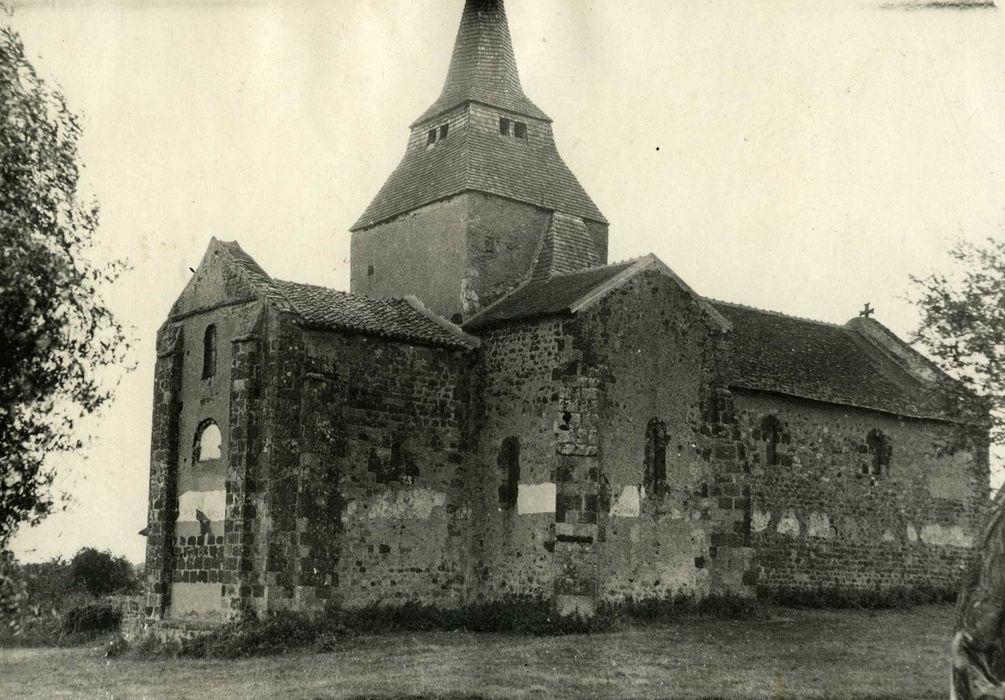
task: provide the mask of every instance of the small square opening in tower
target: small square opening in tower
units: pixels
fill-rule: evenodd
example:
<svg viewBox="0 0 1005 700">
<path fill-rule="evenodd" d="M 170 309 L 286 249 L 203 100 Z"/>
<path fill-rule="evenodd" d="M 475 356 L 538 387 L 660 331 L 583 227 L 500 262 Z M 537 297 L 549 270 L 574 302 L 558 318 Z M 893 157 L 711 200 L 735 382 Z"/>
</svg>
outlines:
<svg viewBox="0 0 1005 700">
<path fill-rule="evenodd" d="M 375 270 L 373 265 L 368 265 L 367 270 L 367 277 L 371 277 L 375 274 Z"/>
<path fill-rule="evenodd" d="M 515 122 L 514 127 L 514 137 L 521 139 L 527 139 L 527 124 L 522 122 Z"/>
<path fill-rule="evenodd" d="M 427 137 L 427 144 L 426 142 L 427 147 L 434 145 L 437 139 L 437 129 L 436 128 L 429 130 Z"/>
<path fill-rule="evenodd" d="M 439 129 L 439 140 L 443 140 L 447 137 L 449 129 L 449 124 L 442 124 Z"/>
<path fill-rule="evenodd" d="M 510 131 L 510 120 L 504 117 L 500 117 L 499 122 L 499 133 L 502 135 L 509 135 Z"/>
</svg>

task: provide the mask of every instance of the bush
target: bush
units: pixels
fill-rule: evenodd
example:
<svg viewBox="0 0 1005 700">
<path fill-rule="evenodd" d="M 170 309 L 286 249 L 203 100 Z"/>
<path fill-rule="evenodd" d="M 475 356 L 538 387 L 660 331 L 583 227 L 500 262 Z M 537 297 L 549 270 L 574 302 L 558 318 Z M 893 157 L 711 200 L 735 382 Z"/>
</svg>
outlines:
<svg viewBox="0 0 1005 700">
<path fill-rule="evenodd" d="M 640 599 L 628 598 L 622 601 L 602 605 L 601 612 L 609 617 L 638 620 L 667 622 L 690 616 L 703 616 L 730 619 L 749 619 L 758 613 L 760 607 L 755 599 L 734 594 L 715 594 L 701 598 L 683 591 L 665 596 Z"/>
<path fill-rule="evenodd" d="M 125 557 L 112 555 L 109 551 L 99 551 L 93 548 L 82 548 L 74 556 L 70 563 L 69 570 L 70 585 L 76 590 L 85 591 L 94 596 L 99 596 L 117 593 L 126 593 L 135 591 L 138 585 L 132 566 Z"/>
<path fill-rule="evenodd" d="M 956 603 L 957 594 L 955 589 L 927 585 L 923 586 L 862 589 L 850 589 L 835 587 L 819 587 L 811 589 L 786 588 L 774 589 L 758 588 L 758 598 L 781 606 L 802 608 L 859 609 L 904 609 L 927 604 Z"/>
<path fill-rule="evenodd" d="M 106 602 L 92 602 L 76 606 L 68 610 L 63 617 L 62 629 L 64 633 L 75 635 L 92 636 L 116 630 L 119 626 L 122 618 L 122 612 Z"/>
</svg>

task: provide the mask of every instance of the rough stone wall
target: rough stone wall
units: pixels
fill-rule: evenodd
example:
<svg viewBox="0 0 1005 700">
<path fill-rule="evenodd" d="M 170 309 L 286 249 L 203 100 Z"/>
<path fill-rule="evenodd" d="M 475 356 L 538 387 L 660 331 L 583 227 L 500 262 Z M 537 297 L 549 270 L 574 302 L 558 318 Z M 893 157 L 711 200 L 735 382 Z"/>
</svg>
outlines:
<svg viewBox="0 0 1005 700">
<path fill-rule="evenodd" d="M 558 318 L 513 324 L 483 333 L 481 350 L 478 440 L 472 484 L 477 487 L 475 515 L 479 580 L 478 595 L 482 600 L 497 600 L 515 596 L 551 597 L 555 573 L 553 553 L 557 494 L 556 477 L 559 424 L 561 420 L 563 395 L 563 371 L 571 364 L 574 352 Z M 509 474 L 505 444 L 515 440 L 519 447 L 515 498 L 506 496 Z"/>
<path fill-rule="evenodd" d="M 461 311 L 461 281 L 467 272 L 466 243 L 469 194 L 462 195 L 430 204 L 391 221 L 353 233 L 351 239 L 351 280 L 350 289 L 352 293 L 377 298 L 416 295 L 429 308 L 448 319 Z"/>
<path fill-rule="evenodd" d="M 749 459 L 752 506 L 752 542 L 756 549 L 758 585 L 766 589 L 832 587 L 847 589 L 866 589 L 925 585 L 957 587 L 979 528 L 979 510 L 986 501 L 988 477 L 986 453 L 982 450 L 944 455 L 939 448 L 949 436 L 950 427 L 939 422 L 906 419 L 864 410 L 740 390 L 734 392 L 741 441 Z M 880 474 L 866 473 L 874 470 L 867 435 L 876 428 L 889 439 L 889 461 Z M 773 415 L 780 426 L 774 460 L 769 459 L 765 418 Z"/>
<path fill-rule="evenodd" d="M 159 331 L 157 338 L 157 358 L 155 367 L 148 505 L 148 518 L 145 566 L 146 585 L 145 616 L 161 619 L 170 607 L 174 546 L 174 528 L 178 507 L 177 494 L 178 420 L 181 407 L 181 376 L 183 353 L 181 328 L 165 324 Z"/>
<path fill-rule="evenodd" d="M 221 618 L 228 613 L 222 597 L 224 585 L 232 583 L 233 569 L 227 566 L 228 506 L 228 478 L 234 417 L 231 410 L 233 340 L 244 333 L 251 321 L 260 311 L 259 305 L 253 303 L 225 306 L 189 316 L 174 323 L 175 332 L 180 332 L 183 339 L 180 352 L 179 383 L 180 403 L 175 435 L 175 481 L 172 500 L 177 515 L 172 525 L 171 588 L 171 617 Z M 196 446 L 201 433 L 212 422 L 220 432 L 220 454 L 218 458 L 200 460 Z M 211 325 L 216 329 L 216 353 L 215 370 L 210 377 L 203 377 L 203 353 L 206 327 Z"/>
<path fill-rule="evenodd" d="M 746 547 L 745 528 L 749 508 L 743 492 L 744 473 L 734 445 L 730 396 L 720 385 L 724 359 L 722 334 L 692 297 L 664 275 L 654 270 L 640 275 L 579 314 L 579 343 L 590 371 L 600 377 L 599 440 L 601 502 L 598 536 L 599 596 L 605 600 L 658 597 L 685 590 L 700 594 L 742 589 L 751 551 Z M 657 450 L 662 453 L 658 461 L 665 479 L 656 478 L 654 461 Z"/>
<path fill-rule="evenodd" d="M 530 273 L 541 239 L 549 224 L 551 213 L 526 204 L 473 192 L 465 195 L 468 199 L 467 265 L 461 286 L 463 316 L 467 318 L 512 290 L 527 278 Z"/>
<path fill-rule="evenodd" d="M 376 603 L 392 605 L 414 600 L 450 607 L 465 602 L 473 585 L 471 547 L 472 514 L 466 456 L 470 439 L 468 407 L 470 401 L 472 357 L 468 353 L 355 335 L 309 333 L 305 338 L 305 387 L 298 422 L 302 428 L 299 458 L 301 487 L 296 502 L 282 507 L 296 509 L 300 559 L 297 577 L 303 586 L 330 586 L 339 603 L 352 607 Z M 273 524 L 279 515 L 273 506 L 270 512 Z"/>
</svg>

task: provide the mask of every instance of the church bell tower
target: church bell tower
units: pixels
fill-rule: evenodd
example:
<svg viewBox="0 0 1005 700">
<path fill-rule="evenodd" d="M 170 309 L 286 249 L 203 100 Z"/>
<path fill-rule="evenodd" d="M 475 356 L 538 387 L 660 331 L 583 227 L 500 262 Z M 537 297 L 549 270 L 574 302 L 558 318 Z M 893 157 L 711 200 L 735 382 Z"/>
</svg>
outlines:
<svg viewBox="0 0 1005 700">
<path fill-rule="evenodd" d="M 404 157 L 351 230 L 351 292 L 369 297 L 416 296 L 434 311 L 459 323 L 523 282 L 607 263 L 608 222 L 559 155 L 554 141 L 551 119 L 523 93 L 502 0 L 466 0 L 445 83 L 439 98 L 413 123 Z"/>
</svg>

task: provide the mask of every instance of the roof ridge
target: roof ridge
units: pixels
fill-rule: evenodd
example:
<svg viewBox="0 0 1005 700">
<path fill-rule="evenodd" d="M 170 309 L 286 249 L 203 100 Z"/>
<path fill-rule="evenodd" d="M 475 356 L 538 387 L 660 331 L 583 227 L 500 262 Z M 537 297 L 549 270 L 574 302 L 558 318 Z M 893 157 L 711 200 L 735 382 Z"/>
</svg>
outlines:
<svg viewBox="0 0 1005 700">
<path fill-rule="evenodd" d="M 727 301 L 707 296 L 703 299 L 714 304 L 720 304 L 737 308 L 741 308 L 793 320 L 811 323 L 851 332 L 858 332 L 853 329 L 848 328 L 844 325 L 796 315 L 736 302 Z"/>
</svg>

